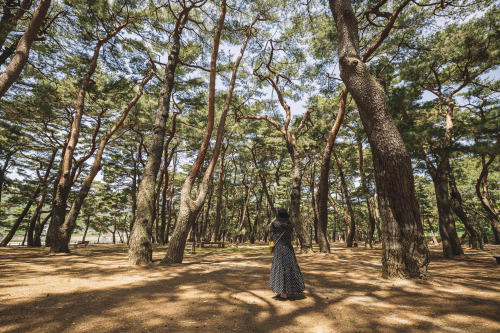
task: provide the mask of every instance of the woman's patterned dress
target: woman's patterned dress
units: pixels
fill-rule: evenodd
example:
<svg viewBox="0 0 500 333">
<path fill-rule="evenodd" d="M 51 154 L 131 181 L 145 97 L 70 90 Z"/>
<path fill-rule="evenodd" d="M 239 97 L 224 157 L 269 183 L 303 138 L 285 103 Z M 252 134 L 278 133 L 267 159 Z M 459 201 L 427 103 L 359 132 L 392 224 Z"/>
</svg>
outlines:
<svg viewBox="0 0 500 333">
<path fill-rule="evenodd" d="M 293 224 L 286 222 L 280 222 L 276 220 L 272 222 L 270 229 L 273 234 L 273 240 L 275 244 L 274 249 L 274 253 L 270 276 L 269 286 L 275 294 L 297 294 L 304 291 L 305 287 L 301 272 L 296 259 L 291 240 L 293 229 Z M 285 231 L 282 237 L 277 241 L 283 231 Z"/>
</svg>

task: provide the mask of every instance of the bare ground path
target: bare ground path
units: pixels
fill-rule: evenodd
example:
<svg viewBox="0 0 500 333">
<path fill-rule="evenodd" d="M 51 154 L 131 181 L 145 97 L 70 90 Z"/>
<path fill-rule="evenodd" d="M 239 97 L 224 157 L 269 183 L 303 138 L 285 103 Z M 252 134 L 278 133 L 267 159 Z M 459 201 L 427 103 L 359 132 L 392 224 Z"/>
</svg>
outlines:
<svg viewBox="0 0 500 333">
<path fill-rule="evenodd" d="M 191 331 L 230 332 L 321 332 L 500 332 L 500 268 L 491 255 L 500 253 L 500 246 L 489 245 L 485 251 L 466 250 L 466 256 L 452 260 L 443 260 L 439 247 L 432 247 L 431 280 L 423 281 L 382 280 L 381 275 L 380 251 L 361 248 L 347 249 L 340 246 L 334 248 L 333 254 L 297 255 L 306 283 L 306 291 L 303 296 L 287 301 L 276 301 L 267 286 L 271 258 L 265 247 L 259 246 L 219 249 L 199 249 L 196 254 L 185 254 L 185 264 L 168 266 L 128 267 L 126 247 L 115 245 L 96 245 L 78 249 L 72 255 L 45 256 L 45 249 L 0 248 L 0 332 L 176 332 Z M 158 249 L 154 254 L 155 259 L 161 259 L 165 249 Z"/>
</svg>

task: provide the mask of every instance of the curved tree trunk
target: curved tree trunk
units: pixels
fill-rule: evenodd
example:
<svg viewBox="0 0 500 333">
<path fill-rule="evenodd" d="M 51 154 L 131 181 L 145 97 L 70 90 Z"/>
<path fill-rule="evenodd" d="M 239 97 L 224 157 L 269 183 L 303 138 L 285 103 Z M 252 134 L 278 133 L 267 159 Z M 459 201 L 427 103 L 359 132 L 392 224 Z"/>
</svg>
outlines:
<svg viewBox="0 0 500 333">
<path fill-rule="evenodd" d="M 0 243 L 0 247 L 5 247 L 10 241 L 15 234 L 19 226 L 28 212 L 30 208 L 38 196 L 40 192 L 45 185 L 43 185 L 49 177 L 57 151 L 57 148 L 53 152 L 46 169 L 44 175 L 31 198 L 29 200 L 27 204 L 7 235 Z M 34 221 L 32 221 L 31 221 L 27 230 L 28 234 L 30 231 L 32 222 L 34 227 L 36 219 L 43 205 L 45 198 L 45 188 L 44 193 L 40 201 L 38 202 L 36 210 L 33 217 Z"/>
<path fill-rule="evenodd" d="M 26 216 L 34 201 L 36 197 L 37 195 L 38 197 L 38 192 L 35 192 L 35 195 L 31 198 L 29 200 L 25 207 L 14 223 L 9 232 L 0 243 L 0 247 L 6 247 L 13 237 L 18 229 L 20 225 Z"/>
<path fill-rule="evenodd" d="M 99 146 L 95 155 L 93 164 L 89 173 L 84 180 L 81 188 L 72 204 L 70 209 L 64 221 L 55 234 L 56 235 L 50 251 L 54 253 L 65 252 L 69 252 L 69 243 L 78 217 L 85 199 L 90 191 L 92 183 L 101 168 L 101 162 L 104 150 L 109 140 L 116 131 L 123 123 L 129 112 L 143 94 L 143 89 L 146 84 L 151 78 L 153 73 L 152 72 L 143 80 L 134 98 L 131 100 L 123 111 L 120 117 L 106 133 L 99 143 Z"/>
<path fill-rule="evenodd" d="M 52 212 L 51 212 L 44 218 L 43 222 L 40 222 L 40 216 L 35 226 L 34 243 L 34 247 L 40 247 L 42 246 L 41 241 L 41 236 L 45 225 L 50 218 L 51 218 Z"/>
<path fill-rule="evenodd" d="M 500 244 L 499 240 L 500 230 L 500 215 L 497 209 L 493 205 L 489 199 L 488 192 L 487 182 L 488 172 L 488 168 L 494 160 L 497 154 L 493 154 L 487 162 L 486 161 L 484 156 L 482 156 L 482 169 L 480 174 L 476 182 L 475 187 L 477 196 L 481 201 L 484 208 L 490 218 L 490 222 L 495 234 L 495 243 Z"/>
<path fill-rule="evenodd" d="M 2 1 L 1 5 L 2 9 L 2 17 L 0 21 L 0 50 L 9 49 L 3 47 L 6 41 L 8 36 L 16 27 L 19 20 L 23 18 L 24 15 L 33 4 L 33 0 L 22 0 L 22 2 L 14 0 L 9 0 L 5 1 Z M 11 46 L 16 47 L 18 42 L 14 42 Z"/>
<path fill-rule="evenodd" d="M 31 246 L 35 246 L 34 235 L 35 230 L 37 221 L 39 221 L 41 212 L 41 210 L 45 201 L 46 195 L 46 190 L 44 190 L 41 198 L 37 204 L 37 206 L 33 215 L 30 221 L 27 236 L 27 245 L 31 247 Z"/>
<path fill-rule="evenodd" d="M 410 158 L 403 141 L 391 116 L 384 87 L 371 75 L 369 67 L 362 62 L 359 53 L 358 21 L 348 0 L 330 0 L 330 7 L 336 24 L 338 35 L 338 45 L 341 77 L 357 104 L 362 122 L 372 148 L 376 181 L 378 193 L 379 207 L 382 219 L 383 277 L 398 277 L 405 278 L 426 276 L 429 259 L 429 254 L 423 233 L 417 201 L 415 194 L 414 181 Z"/>
<path fill-rule="evenodd" d="M 450 198 L 452 208 L 454 212 L 460 219 L 463 223 L 470 235 L 470 241 L 472 249 L 484 249 L 484 245 L 479 233 L 474 226 L 463 209 L 462 206 L 462 198 L 460 193 L 456 185 L 454 177 L 450 170 L 449 177 L 449 184 L 451 192 Z"/>
<path fill-rule="evenodd" d="M 347 87 L 344 87 L 340 95 L 338 111 L 335 122 L 329 134 L 327 143 L 323 152 L 320 171 L 320 176 L 318 184 L 317 204 L 318 206 L 318 221 L 320 232 L 320 244 L 319 242 L 320 252 L 326 253 L 330 253 L 330 244 L 322 238 L 326 238 L 326 227 L 328 223 L 328 208 L 329 176 L 331 156 L 333 149 L 335 140 L 344 118 L 346 105 L 346 101 L 348 93 Z"/>
<path fill-rule="evenodd" d="M 216 140 L 212 158 L 205 172 L 198 196 L 195 200 L 191 199 L 191 193 L 192 185 L 199 172 L 205 158 L 209 143 L 214 123 L 215 103 L 215 94 L 216 66 L 221 34 L 225 19 L 226 11 L 226 0 L 221 0 L 221 11 L 214 40 L 210 71 L 209 101 L 208 124 L 198 155 L 188 176 L 182 188 L 181 195 L 181 201 L 179 211 L 175 228 L 168 251 L 162 261 L 164 263 L 181 263 L 183 259 L 185 245 L 188 232 L 196 216 L 203 206 L 213 174 L 221 149 L 224 133 L 225 124 L 231 101 L 236 79 L 238 69 L 243 56 L 254 25 L 257 20 L 256 18 L 248 28 L 240 52 L 234 65 L 230 82 L 227 92 L 218 126 Z"/>
<path fill-rule="evenodd" d="M 41 27 L 50 6 L 52 0 L 40 0 L 39 4 L 25 32 L 17 44 L 16 53 L 5 70 L 0 76 L 0 98 L 4 96 L 4 95 L 19 76 L 28 60 L 29 54 L 32 44 L 35 40 Z"/>
<path fill-rule="evenodd" d="M 155 215 L 155 187 L 157 175 L 160 167 L 164 145 L 165 128 L 170 108 L 170 103 L 171 95 L 174 85 L 175 71 L 178 63 L 180 48 L 180 38 L 191 8 L 188 8 L 178 15 L 175 29 L 172 36 L 173 42 L 166 67 L 164 81 L 160 93 L 158 103 L 158 110 L 155 117 L 148 157 L 139 186 L 139 190 L 137 196 L 137 209 L 130 235 L 129 246 L 129 263 L 134 265 L 147 264 L 152 263 L 152 248 L 151 244 L 152 232 L 152 226 Z"/>
<path fill-rule="evenodd" d="M 98 65 L 98 60 L 102 46 L 116 36 L 129 23 L 126 19 L 125 22 L 121 24 L 103 38 L 98 40 L 95 47 L 89 68 L 85 74 L 79 88 L 76 104 L 75 112 L 66 146 L 63 152 L 62 160 L 60 170 L 60 175 L 53 201 L 53 216 L 51 222 L 51 245 L 50 253 L 69 253 L 69 240 L 67 234 L 69 230 L 68 226 L 63 226 L 65 219 L 67 207 L 67 201 L 75 178 L 73 174 L 75 170 L 71 171 L 76 147 L 78 143 L 80 132 L 80 128 L 85 105 L 85 99 L 87 91 L 94 83 L 92 77 Z"/>
</svg>

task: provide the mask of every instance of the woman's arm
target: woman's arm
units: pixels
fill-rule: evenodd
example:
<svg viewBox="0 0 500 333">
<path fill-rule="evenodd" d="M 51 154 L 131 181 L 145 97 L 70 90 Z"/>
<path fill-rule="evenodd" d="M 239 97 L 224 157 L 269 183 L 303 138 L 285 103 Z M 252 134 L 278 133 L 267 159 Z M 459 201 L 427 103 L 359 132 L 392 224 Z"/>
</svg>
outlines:
<svg viewBox="0 0 500 333">
<path fill-rule="evenodd" d="M 275 226 L 274 226 L 273 222 L 277 220 L 275 219 L 273 219 L 270 223 L 270 227 L 269 227 L 272 234 L 274 231 Z"/>
</svg>

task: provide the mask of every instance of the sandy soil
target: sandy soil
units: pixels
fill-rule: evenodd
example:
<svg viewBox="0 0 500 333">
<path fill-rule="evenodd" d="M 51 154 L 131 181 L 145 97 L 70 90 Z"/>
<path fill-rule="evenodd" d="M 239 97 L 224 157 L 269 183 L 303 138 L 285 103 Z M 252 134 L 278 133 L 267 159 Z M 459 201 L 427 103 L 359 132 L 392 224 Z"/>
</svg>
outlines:
<svg viewBox="0 0 500 333">
<path fill-rule="evenodd" d="M 307 290 L 303 295 L 288 301 L 276 301 L 268 287 L 268 277 L 271 261 L 265 245 L 220 249 L 197 249 L 196 254 L 185 254 L 185 264 L 166 266 L 128 267 L 126 247 L 118 245 L 92 245 L 76 248 L 71 255 L 46 256 L 46 249 L 32 249 L 13 247 L 0 249 L 0 332 L 182 332 L 186 331 L 219 332 L 489 332 L 500 332 L 500 267 L 491 256 L 500 253 L 500 246 L 489 245 L 485 251 L 467 250 L 465 256 L 452 260 L 443 260 L 439 247 L 431 247 L 432 261 L 429 270 L 432 278 L 428 280 L 385 280 L 381 278 L 381 249 L 370 250 L 363 248 L 346 249 L 340 245 L 334 246 L 332 254 L 297 255 L 306 283 Z M 158 248 L 153 257 L 158 260 L 164 255 L 165 248 Z"/>
</svg>

